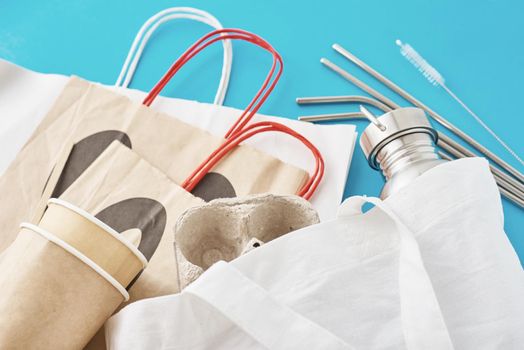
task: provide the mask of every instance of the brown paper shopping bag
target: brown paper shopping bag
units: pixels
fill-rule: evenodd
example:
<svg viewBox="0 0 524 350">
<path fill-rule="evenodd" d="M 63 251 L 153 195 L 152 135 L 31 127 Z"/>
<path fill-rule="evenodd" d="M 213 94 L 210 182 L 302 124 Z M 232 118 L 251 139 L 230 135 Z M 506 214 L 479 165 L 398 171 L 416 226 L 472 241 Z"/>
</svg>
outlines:
<svg viewBox="0 0 524 350">
<path fill-rule="evenodd" d="M 188 284 L 202 272 L 200 268 L 188 262 L 177 246 L 174 246 L 174 236 L 173 229 L 177 220 L 186 209 L 201 205 L 205 202 L 173 182 L 163 173 L 120 142 L 114 141 L 68 189 L 62 194 L 60 198 L 79 207 L 93 215 L 137 245 L 149 262 L 148 266 L 130 288 L 131 300 L 180 292 L 180 288 Z M 47 211 L 42 221 L 46 221 Z"/>
<path fill-rule="evenodd" d="M 34 214 L 48 194 L 65 200 L 92 214 L 132 242 L 137 242 L 137 248 L 149 261 L 149 266 L 128 287 L 133 300 L 176 292 L 179 288 L 176 250 L 173 246 L 172 228 L 176 219 L 186 209 L 210 199 L 263 192 L 287 194 L 311 194 L 321 177 L 308 178 L 306 171 L 291 166 L 252 148 L 239 145 L 243 140 L 257 133 L 269 131 L 285 132 L 297 138 L 316 153 L 316 174 L 323 172 L 323 164 L 316 149 L 302 137 L 278 123 L 266 122 L 256 123 L 246 127 L 249 118 L 239 119 L 225 140 L 202 131 L 96 85 L 73 78 L 51 110 L 0 181 L 0 190 L 6 195 L 0 199 L 0 204 L 5 210 L 0 213 L 1 236 L 0 249 L 12 242 L 14 225 Z M 148 105 L 167 81 L 164 77 L 146 99 Z M 250 111 L 251 117 L 256 111 L 259 106 Z"/>
<path fill-rule="evenodd" d="M 73 204 L 91 214 L 121 234 L 128 242 L 135 244 L 149 262 L 138 278 L 129 285 L 130 301 L 156 296 L 179 292 L 178 267 L 173 243 L 174 239 L 173 228 L 178 217 L 188 208 L 204 204 L 203 200 L 189 193 L 169 179 L 168 177 L 124 145 L 115 141 L 102 153 L 80 177 L 63 193 L 60 199 Z"/>
<path fill-rule="evenodd" d="M 175 293 L 194 279 L 202 271 L 199 267 L 189 263 L 174 242 L 173 228 L 176 221 L 186 209 L 201 205 L 205 202 L 173 182 L 167 176 L 120 142 L 114 141 L 62 195 L 61 199 L 80 207 L 116 230 L 129 242 L 134 242 L 150 262 L 137 279 L 129 286 L 130 302 L 145 298 Z M 103 347 L 103 332 L 99 332 L 89 345 L 93 349 Z M 49 208 L 40 223 L 44 222 L 49 212 Z"/>
<path fill-rule="evenodd" d="M 133 103 L 127 98 L 95 85 L 73 78 L 54 107 L 42 123 L 48 127 L 40 127 L 17 156 L 15 160 L 0 179 L 0 208 L 0 251 L 4 250 L 13 240 L 20 222 L 29 220 L 36 207 L 63 146 L 70 140 L 75 144 L 56 187 L 52 192 L 53 197 L 59 197 L 104 150 L 113 140 L 118 140 L 165 173 L 178 184 L 224 140 L 206 132 L 139 104 Z M 248 146 L 240 146 L 218 165 L 193 192 L 206 200 L 254 193 L 269 192 L 284 194 L 295 194 L 308 177 L 306 172 L 278 160 Z M 75 102 L 71 102 L 70 87 L 78 93 L 81 84 L 85 91 Z M 62 114 L 58 116 L 52 114 L 58 111 Z"/>
<path fill-rule="evenodd" d="M 56 239 L 87 257 L 121 285 L 129 287 L 129 302 L 143 298 L 179 292 L 178 266 L 174 249 L 172 228 L 176 220 L 185 209 L 202 204 L 203 200 L 192 195 L 173 182 L 165 175 L 118 141 L 114 141 L 62 195 L 60 199 L 51 199 L 37 229 L 53 232 Z M 0 326 L 15 315 L 18 323 L 23 324 L 34 312 L 37 316 L 36 325 L 50 317 L 57 318 L 47 326 L 47 334 L 53 335 L 64 330 L 64 339 L 49 341 L 49 348 L 81 348 L 90 340 L 87 348 L 98 349 L 104 348 L 103 323 L 123 300 L 112 303 L 109 311 L 96 305 L 105 306 L 104 294 L 98 292 L 91 277 L 81 281 L 82 273 L 71 280 L 68 273 L 61 274 L 61 264 L 72 264 L 69 260 L 59 259 L 54 254 L 55 260 L 49 267 L 48 275 L 64 277 L 59 283 L 60 289 L 53 289 L 54 297 L 49 308 L 60 299 L 62 312 L 55 313 L 31 300 L 26 312 L 20 312 L 21 305 L 16 304 L 0 316 Z M 6 281 L 0 280 L 0 286 L 6 285 L 9 289 L 8 298 L 14 298 L 15 292 L 39 301 L 38 296 L 25 290 L 34 284 L 39 287 L 42 276 L 34 276 L 39 258 L 44 265 L 51 257 L 34 254 L 29 248 L 27 252 L 32 258 L 33 268 L 30 273 L 22 274 L 25 283 L 16 283 L 14 288 Z M 6 251 L 5 259 L 0 264 L 0 269 L 7 271 L 10 278 L 15 274 L 15 264 L 9 261 L 20 261 L 21 243 L 28 235 L 24 231 Z M 7 344 L 22 348 L 31 348 L 41 338 L 23 333 L 27 340 L 14 335 L 16 328 L 7 328 L 4 334 L 0 329 L 0 345 Z M 61 294 L 73 291 L 76 286 L 85 286 L 93 294 L 91 302 L 83 306 L 88 309 L 95 303 L 90 316 L 78 310 L 72 299 Z M 68 324 L 78 328 L 74 336 L 70 335 Z M 83 319 L 89 327 L 79 327 L 77 321 Z M 73 317 L 64 317 L 67 312 L 80 314 Z M 151 262 L 138 276 L 146 262 L 146 258 Z M 97 293 L 101 299 L 95 302 Z M 138 249 L 146 253 L 145 258 Z M 6 306 L 10 300 L 4 299 Z M 43 239 L 36 237 L 39 243 Z"/>
<path fill-rule="evenodd" d="M 201 272 L 200 268 L 188 262 L 174 242 L 173 228 L 177 219 L 188 208 L 201 205 L 205 202 L 177 185 L 161 172 L 120 142 L 114 141 L 59 198 L 80 207 L 115 229 L 129 242 L 134 242 L 149 260 L 149 264 L 129 287 L 130 302 L 144 298 L 165 295 L 179 292 L 181 287 L 186 285 Z M 103 348 L 103 332 L 101 331 L 89 344 L 90 349 Z M 42 219 L 41 224 L 45 223 L 51 206 Z M 88 242 L 74 243 L 80 245 L 88 244 Z M 56 200 L 50 200 L 52 205 Z"/>
<path fill-rule="evenodd" d="M 0 209 L 0 253 L 12 242 L 16 234 L 18 224 L 31 218 L 45 202 L 40 199 L 55 166 L 60 174 L 56 186 L 52 186 L 52 197 L 59 197 L 112 142 L 117 140 L 132 149 L 175 182 L 179 184 L 219 146 L 225 142 L 223 138 L 215 136 L 148 107 L 168 81 L 189 59 L 206 46 L 215 41 L 229 38 L 249 41 L 271 52 L 273 56 L 273 66 L 262 88 L 226 136 L 226 140 L 242 129 L 258 109 L 274 87 L 281 72 L 269 83 L 272 74 L 281 58 L 269 44 L 255 35 L 238 30 L 223 30 L 210 33 L 195 44 L 172 67 L 151 92 L 143 104 L 134 103 L 127 98 L 97 85 L 73 77 L 47 115 L 0 180 Z M 306 172 L 248 146 L 239 146 L 218 163 L 190 192 L 205 200 L 267 192 L 279 194 L 296 194 L 309 179 Z M 70 145 L 74 145 L 63 170 L 57 164 Z M 232 31 L 235 35 L 223 34 L 227 31 Z"/>
<path fill-rule="evenodd" d="M 13 244 L 6 250 L 0 264 L 0 288 L 2 295 L 0 299 L 0 349 L 79 349 L 84 347 L 106 320 L 128 296 L 127 292 L 114 278 L 77 250 L 51 233 L 31 224 L 23 224 L 20 232 Z"/>
</svg>

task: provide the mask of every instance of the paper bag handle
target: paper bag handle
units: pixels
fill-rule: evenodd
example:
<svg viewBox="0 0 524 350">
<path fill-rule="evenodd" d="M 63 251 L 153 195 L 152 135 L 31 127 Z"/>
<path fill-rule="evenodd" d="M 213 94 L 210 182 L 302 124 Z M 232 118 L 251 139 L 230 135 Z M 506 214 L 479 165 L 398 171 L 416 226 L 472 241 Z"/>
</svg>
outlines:
<svg viewBox="0 0 524 350">
<path fill-rule="evenodd" d="M 324 174 L 324 161 L 320 152 L 312 143 L 299 133 L 288 127 L 282 124 L 274 122 L 267 121 L 263 122 L 253 123 L 239 132 L 235 133 L 230 139 L 228 139 L 213 152 L 208 158 L 204 160 L 190 176 L 180 185 L 190 193 L 194 188 L 211 169 L 223 158 L 243 141 L 259 133 L 271 131 L 282 132 L 292 136 L 302 142 L 312 153 L 315 159 L 315 169 L 313 173 L 297 194 L 308 200 L 309 200 L 317 188 Z"/>
<path fill-rule="evenodd" d="M 183 182 L 182 187 L 190 192 L 215 165 L 240 143 L 246 139 L 256 134 L 269 131 L 276 131 L 288 134 L 296 138 L 312 151 L 316 162 L 314 173 L 297 194 L 309 200 L 317 188 L 324 174 L 324 161 L 318 149 L 308 140 L 300 134 L 285 125 L 274 122 L 259 122 L 245 127 L 260 108 L 274 88 L 282 73 L 283 63 L 280 55 L 267 41 L 252 33 L 238 29 L 221 29 L 209 33 L 200 39 L 194 44 L 176 61 L 143 101 L 144 105 L 149 106 L 169 81 L 180 69 L 186 63 L 206 47 L 220 40 L 231 39 L 243 40 L 254 44 L 270 52 L 273 57 L 273 62 L 270 70 L 262 86 L 248 106 L 225 135 L 226 141 L 221 145 L 197 167 L 195 171 Z"/>
<path fill-rule="evenodd" d="M 115 85 L 116 86 L 127 88 L 133 78 L 134 74 L 142 55 L 144 49 L 152 35 L 161 24 L 177 19 L 188 19 L 200 22 L 208 25 L 217 29 L 223 29 L 222 24 L 214 16 L 207 12 L 199 9 L 188 7 L 171 7 L 157 13 L 148 19 L 142 26 L 138 32 L 131 46 Z M 232 45 L 230 40 L 223 40 L 223 63 L 221 77 L 213 104 L 222 105 L 226 95 L 230 78 L 232 62 Z"/>
<path fill-rule="evenodd" d="M 237 120 L 225 135 L 226 139 L 230 138 L 236 132 L 242 130 L 260 108 L 276 85 L 282 73 L 283 63 L 280 55 L 267 41 L 252 33 L 238 29 L 219 29 L 211 32 L 204 36 L 195 43 L 183 54 L 178 59 L 150 92 L 143 102 L 143 104 L 149 107 L 160 92 L 170 80 L 180 69 L 184 65 L 192 58 L 205 48 L 217 41 L 229 39 L 237 39 L 246 41 L 256 45 L 270 52 L 273 57 L 273 62 L 270 70 L 262 86 L 253 99 Z"/>
</svg>

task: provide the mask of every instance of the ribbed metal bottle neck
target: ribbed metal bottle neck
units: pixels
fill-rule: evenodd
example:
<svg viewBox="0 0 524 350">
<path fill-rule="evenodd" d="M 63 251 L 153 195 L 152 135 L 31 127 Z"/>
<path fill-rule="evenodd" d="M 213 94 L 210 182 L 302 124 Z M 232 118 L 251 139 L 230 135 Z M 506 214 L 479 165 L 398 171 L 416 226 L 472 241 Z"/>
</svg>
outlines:
<svg viewBox="0 0 524 350">
<path fill-rule="evenodd" d="M 407 169 L 429 161 L 434 161 L 439 159 L 434 146 L 432 138 L 428 135 L 424 133 L 417 133 L 406 135 L 398 139 L 393 140 L 382 148 L 376 157 L 376 161 L 379 165 L 380 169 L 387 180 Z"/>
</svg>

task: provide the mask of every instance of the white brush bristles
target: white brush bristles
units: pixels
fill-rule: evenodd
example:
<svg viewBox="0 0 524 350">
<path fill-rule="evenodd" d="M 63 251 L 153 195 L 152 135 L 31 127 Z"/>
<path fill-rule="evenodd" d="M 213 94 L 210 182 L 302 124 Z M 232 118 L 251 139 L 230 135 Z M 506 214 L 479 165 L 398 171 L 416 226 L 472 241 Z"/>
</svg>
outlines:
<svg viewBox="0 0 524 350">
<path fill-rule="evenodd" d="M 400 47 L 400 51 L 403 56 L 420 71 L 429 82 L 434 85 L 444 85 L 445 81 L 442 75 L 433 67 L 412 47 L 408 44 L 403 43 L 399 40 L 396 40 L 396 44 Z"/>
</svg>

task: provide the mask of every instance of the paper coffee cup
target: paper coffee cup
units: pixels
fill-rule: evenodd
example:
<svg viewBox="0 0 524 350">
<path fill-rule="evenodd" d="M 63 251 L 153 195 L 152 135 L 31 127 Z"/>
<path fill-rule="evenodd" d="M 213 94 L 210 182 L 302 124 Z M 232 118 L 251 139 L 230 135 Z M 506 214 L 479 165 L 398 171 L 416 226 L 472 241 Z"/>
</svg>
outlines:
<svg viewBox="0 0 524 350">
<path fill-rule="evenodd" d="M 121 303 L 130 297 L 123 286 L 91 260 L 73 247 L 57 237 L 39 227 L 29 224 L 22 224 L 20 233 L 10 247 L 6 250 L 0 263 L 0 349 L 82 349 Z"/>
<path fill-rule="evenodd" d="M 48 207 L 38 225 L 40 227 L 56 236 L 76 249 L 91 260 L 114 278 L 122 285 L 127 287 L 130 283 L 147 265 L 147 260 L 137 248 L 116 231 L 86 211 L 72 204 L 62 200 L 51 198 L 48 203 Z"/>
</svg>

